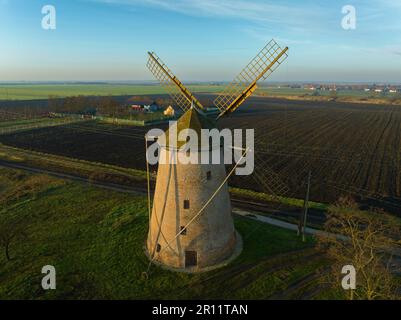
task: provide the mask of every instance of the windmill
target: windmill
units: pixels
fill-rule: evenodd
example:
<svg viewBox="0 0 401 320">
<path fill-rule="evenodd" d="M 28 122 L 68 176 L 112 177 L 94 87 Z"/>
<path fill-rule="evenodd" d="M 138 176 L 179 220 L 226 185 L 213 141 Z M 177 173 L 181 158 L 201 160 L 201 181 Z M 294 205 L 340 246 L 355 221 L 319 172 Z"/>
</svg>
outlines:
<svg viewBox="0 0 401 320">
<path fill-rule="evenodd" d="M 146 247 L 150 261 L 172 268 L 192 272 L 206 270 L 223 264 L 241 251 L 242 243 L 241 237 L 235 230 L 232 217 L 230 196 L 228 190 L 227 181 L 233 170 L 227 175 L 224 163 L 214 164 L 183 164 L 172 160 L 177 158 L 181 145 L 171 145 L 168 140 L 160 148 L 159 156 L 169 160 L 164 163 L 159 163 L 152 210 L 149 209 L 149 229 Z M 288 46 L 283 49 L 272 39 L 213 102 L 219 111 L 216 120 L 206 116 L 206 109 L 169 69 L 155 53 L 149 52 L 148 67 L 155 77 L 167 91 L 176 104 L 185 113 L 166 132 L 167 137 L 170 130 L 179 131 L 192 128 L 201 138 L 202 129 L 212 129 L 220 118 L 233 112 L 256 90 L 258 81 L 267 78 L 287 57 Z M 200 138 L 196 156 L 201 157 L 203 153 L 208 153 L 212 150 L 223 153 L 223 147 L 219 144 L 203 146 Z"/>
</svg>

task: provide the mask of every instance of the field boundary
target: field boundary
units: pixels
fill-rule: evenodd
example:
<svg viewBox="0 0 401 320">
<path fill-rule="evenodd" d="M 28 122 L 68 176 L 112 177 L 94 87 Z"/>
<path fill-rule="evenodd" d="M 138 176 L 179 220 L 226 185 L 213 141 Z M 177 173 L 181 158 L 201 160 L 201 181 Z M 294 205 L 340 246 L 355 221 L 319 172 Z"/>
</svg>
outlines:
<svg viewBox="0 0 401 320">
<path fill-rule="evenodd" d="M 2 135 L 19 132 L 42 128 L 60 126 L 73 123 L 81 122 L 85 122 L 87 120 L 77 119 L 53 119 L 49 118 L 47 122 L 45 118 L 38 118 L 37 120 L 26 124 L 11 124 L 7 126 L 7 123 L 12 123 L 15 121 L 6 121 L 0 123 L 0 135 Z"/>
<path fill-rule="evenodd" d="M 118 118 L 109 117 L 93 115 L 70 114 L 58 113 L 53 113 L 54 117 L 66 118 L 70 117 L 71 118 L 85 120 L 93 120 L 109 124 L 120 125 L 143 126 L 163 124 L 176 119 L 171 117 L 170 118 L 150 120 L 138 120 Z"/>
</svg>

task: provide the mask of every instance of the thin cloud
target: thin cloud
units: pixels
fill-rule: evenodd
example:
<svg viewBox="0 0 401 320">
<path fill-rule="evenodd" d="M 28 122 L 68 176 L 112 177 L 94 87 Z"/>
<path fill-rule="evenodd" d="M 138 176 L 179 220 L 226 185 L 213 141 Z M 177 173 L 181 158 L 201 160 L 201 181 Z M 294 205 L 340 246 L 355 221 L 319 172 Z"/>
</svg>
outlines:
<svg viewBox="0 0 401 320">
<path fill-rule="evenodd" d="M 401 47 L 399 46 L 392 46 L 372 47 L 352 46 L 347 46 L 343 45 L 338 47 L 338 48 L 343 50 L 346 51 L 359 51 L 360 53 L 364 53 L 382 57 L 387 55 L 394 55 L 401 56 Z"/>
<path fill-rule="evenodd" d="M 131 6 L 142 6 L 151 7 L 168 11 L 172 11 L 187 15 L 196 16 L 234 18 L 256 22 L 268 22 L 280 24 L 295 23 L 305 23 L 316 19 L 317 10 L 315 6 L 311 7 L 291 3 L 291 5 L 277 4 L 272 2 L 260 1 L 253 2 L 242 0 L 222 0 L 218 1 L 210 0 L 121 0 L 92 0 L 90 1 L 112 4 L 117 4 Z"/>
<path fill-rule="evenodd" d="M 342 4 L 334 5 L 318 6 L 317 2 L 279 1 L 281 2 L 262 0 L 252 1 L 242 0 L 110 0 L 84 0 L 93 2 L 127 6 L 135 8 L 143 7 L 166 11 L 174 12 L 189 16 L 228 19 L 232 19 L 245 22 L 238 27 L 241 31 L 258 40 L 266 40 L 266 34 L 275 34 L 278 39 L 285 43 L 295 45 L 308 45 L 318 43 L 324 45 L 332 42 L 347 41 L 353 33 L 345 33 L 341 26 L 341 20 L 343 16 L 341 12 Z M 401 1 L 387 0 L 353 0 L 357 10 L 357 31 L 367 34 L 375 35 L 381 32 L 386 32 L 386 37 L 397 43 L 398 35 L 397 31 L 401 30 L 400 20 L 394 18 L 395 13 L 397 18 L 401 8 Z M 398 50 L 388 51 L 383 42 L 379 41 L 381 43 L 376 43 L 377 49 L 389 53 L 398 55 Z M 355 42 L 354 49 L 364 44 L 366 36 L 362 36 L 359 45 Z M 355 33 L 356 38 L 360 35 Z"/>
</svg>

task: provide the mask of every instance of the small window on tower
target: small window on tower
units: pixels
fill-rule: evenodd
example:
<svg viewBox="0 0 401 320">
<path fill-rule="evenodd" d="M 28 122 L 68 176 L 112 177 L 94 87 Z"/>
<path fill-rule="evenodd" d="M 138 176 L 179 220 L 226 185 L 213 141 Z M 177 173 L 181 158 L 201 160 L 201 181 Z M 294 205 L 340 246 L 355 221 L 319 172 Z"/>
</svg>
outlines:
<svg viewBox="0 0 401 320">
<path fill-rule="evenodd" d="M 206 176 L 207 176 L 207 180 L 211 180 L 212 176 L 211 171 L 207 171 Z"/>
<path fill-rule="evenodd" d="M 187 229 L 183 226 L 180 227 L 181 235 L 186 235 L 187 233 Z"/>
<path fill-rule="evenodd" d="M 191 155 L 190 150 L 191 149 L 187 149 L 186 152 L 186 156 L 189 157 Z M 187 144 L 190 140 L 190 138 L 189 134 L 186 138 L 186 142 Z"/>
<path fill-rule="evenodd" d="M 189 200 L 184 200 L 184 209 L 189 209 L 190 207 L 190 205 Z"/>
<path fill-rule="evenodd" d="M 160 252 L 161 250 L 161 245 L 159 244 L 157 244 L 156 249 L 157 252 Z"/>
</svg>

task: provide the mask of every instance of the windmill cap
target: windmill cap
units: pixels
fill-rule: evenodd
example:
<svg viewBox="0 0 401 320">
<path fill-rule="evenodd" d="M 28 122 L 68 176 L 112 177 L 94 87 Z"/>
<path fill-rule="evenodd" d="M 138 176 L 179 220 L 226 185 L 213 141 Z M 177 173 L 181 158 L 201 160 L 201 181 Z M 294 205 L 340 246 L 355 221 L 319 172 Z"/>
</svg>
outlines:
<svg viewBox="0 0 401 320">
<path fill-rule="evenodd" d="M 166 137 L 166 141 L 165 146 L 170 147 L 174 147 L 179 148 L 183 146 L 187 141 L 177 141 L 176 146 L 174 143 L 170 145 L 169 140 L 169 135 L 171 130 L 175 130 L 178 137 L 180 132 L 187 129 L 191 129 L 196 132 L 198 139 L 198 147 L 201 148 L 205 147 L 209 147 L 209 143 L 208 139 L 203 139 L 207 141 L 205 145 L 205 141 L 202 143 L 202 136 L 205 133 L 202 133 L 202 129 L 206 129 L 210 130 L 216 128 L 215 122 L 202 114 L 195 108 L 190 108 L 165 132 Z"/>
</svg>

